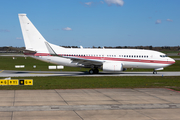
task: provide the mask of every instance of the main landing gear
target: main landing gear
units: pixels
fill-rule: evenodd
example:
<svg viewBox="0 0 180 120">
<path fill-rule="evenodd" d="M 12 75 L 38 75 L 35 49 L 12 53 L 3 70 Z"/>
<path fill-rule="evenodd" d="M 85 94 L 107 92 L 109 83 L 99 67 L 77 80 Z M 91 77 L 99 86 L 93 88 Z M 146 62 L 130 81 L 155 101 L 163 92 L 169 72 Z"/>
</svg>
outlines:
<svg viewBox="0 0 180 120">
<path fill-rule="evenodd" d="M 94 68 L 89 70 L 89 74 L 98 74 L 99 72 L 98 68 Z"/>
</svg>

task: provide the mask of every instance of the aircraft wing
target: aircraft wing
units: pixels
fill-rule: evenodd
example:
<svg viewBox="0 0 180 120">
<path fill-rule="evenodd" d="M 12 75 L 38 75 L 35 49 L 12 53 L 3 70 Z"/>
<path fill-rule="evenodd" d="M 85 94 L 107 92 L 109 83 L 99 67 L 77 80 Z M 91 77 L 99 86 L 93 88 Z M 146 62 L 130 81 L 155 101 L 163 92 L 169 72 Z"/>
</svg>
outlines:
<svg viewBox="0 0 180 120">
<path fill-rule="evenodd" d="M 81 58 L 70 56 L 64 56 L 64 58 L 67 58 L 72 60 L 72 62 L 84 65 L 102 65 L 104 61 L 95 60 L 89 59 Z"/>
<path fill-rule="evenodd" d="M 71 59 L 73 63 L 76 63 L 81 64 L 86 66 L 90 65 L 88 66 L 93 65 L 102 65 L 104 61 L 95 60 L 82 58 L 80 57 L 66 56 L 62 56 L 57 54 L 53 49 L 48 42 L 45 42 L 47 48 L 49 52 L 52 56 L 56 56 L 66 58 Z"/>
</svg>

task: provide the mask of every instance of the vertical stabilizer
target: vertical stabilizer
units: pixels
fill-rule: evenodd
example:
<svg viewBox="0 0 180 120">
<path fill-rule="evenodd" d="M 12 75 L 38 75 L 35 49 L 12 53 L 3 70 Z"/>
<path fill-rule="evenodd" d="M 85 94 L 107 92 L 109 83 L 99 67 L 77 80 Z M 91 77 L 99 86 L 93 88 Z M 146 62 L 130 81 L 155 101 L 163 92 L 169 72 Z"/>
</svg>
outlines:
<svg viewBox="0 0 180 120">
<path fill-rule="evenodd" d="M 47 42 L 37 29 L 35 27 L 32 23 L 27 17 L 26 14 L 18 14 L 20 22 L 21 27 L 24 40 L 27 51 L 28 50 L 36 51 L 42 53 L 48 53 L 48 52 L 45 42 Z"/>
</svg>

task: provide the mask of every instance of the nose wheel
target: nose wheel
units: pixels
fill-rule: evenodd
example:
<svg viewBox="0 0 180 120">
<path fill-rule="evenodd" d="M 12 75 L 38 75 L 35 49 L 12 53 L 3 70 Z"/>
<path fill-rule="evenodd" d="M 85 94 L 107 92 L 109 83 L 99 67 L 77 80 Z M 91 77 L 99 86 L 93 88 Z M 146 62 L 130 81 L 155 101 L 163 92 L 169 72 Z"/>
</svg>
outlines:
<svg viewBox="0 0 180 120">
<path fill-rule="evenodd" d="M 157 74 L 157 71 L 153 71 L 153 74 Z"/>
</svg>

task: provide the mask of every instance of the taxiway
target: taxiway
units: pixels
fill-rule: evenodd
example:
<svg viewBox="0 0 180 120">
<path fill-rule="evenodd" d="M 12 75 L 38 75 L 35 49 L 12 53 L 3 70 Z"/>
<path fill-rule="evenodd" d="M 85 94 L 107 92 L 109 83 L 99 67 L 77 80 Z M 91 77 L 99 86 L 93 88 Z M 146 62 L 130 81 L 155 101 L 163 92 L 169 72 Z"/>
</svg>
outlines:
<svg viewBox="0 0 180 120">
<path fill-rule="evenodd" d="M 67 72 L 61 71 L 23 71 L 7 70 L 0 70 L 0 77 L 22 77 L 43 76 L 180 76 L 180 72 L 159 72 L 156 74 L 151 73 L 153 72 L 127 72 L 115 73 L 111 73 L 101 72 L 98 74 L 90 74 L 87 72 L 73 72 L 65 71 Z"/>
</svg>

